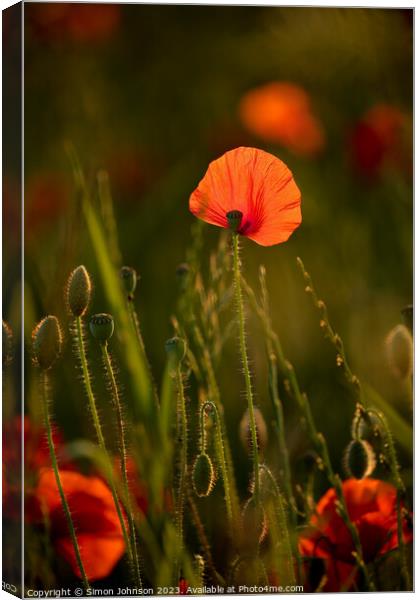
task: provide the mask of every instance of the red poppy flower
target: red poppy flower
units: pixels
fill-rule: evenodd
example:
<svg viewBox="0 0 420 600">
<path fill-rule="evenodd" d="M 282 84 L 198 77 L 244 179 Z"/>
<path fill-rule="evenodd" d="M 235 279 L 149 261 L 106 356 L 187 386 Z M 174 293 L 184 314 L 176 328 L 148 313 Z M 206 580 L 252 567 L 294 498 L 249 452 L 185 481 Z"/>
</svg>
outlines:
<svg viewBox="0 0 420 600">
<path fill-rule="evenodd" d="M 40 37 L 60 42 L 64 39 L 69 39 L 75 42 L 100 42 L 109 38 L 119 26 L 121 18 L 120 7 L 114 4 L 66 3 L 42 3 L 28 8 L 28 16 L 36 34 Z"/>
<path fill-rule="evenodd" d="M 248 130 L 262 139 L 269 142 L 281 144 L 295 154 L 305 156 L 311 156 L 320 152 L 326 143 L 323 129 L 317 118 L 313 115 L 309 96 L 303 88 L 293 83 L 285 82 L 271 82 L 249 91 L 242 98 L 239 109 L 241 120 Z"/>
<path fill-rule="evenodd" d="M 269 246 L 286 241 L 292 233 L 301 223 L 301 195 L 290 170 L 281 160 L 266 152 L 254 148 L 240 147 L 226 153 L 221 157 L 210 164 L 204 177 L 190 197 L 189 208 L 193 214 L 206 222 L 222 227 L 228 228 L 227 212 L 240 211 L 243 215 L 237 232 L 264 246 Z"/>
<path fill-rule="evenodd" d="M 370 479 L 357 480 L 350 479 L 343 482 L 343 491 L 350 518 L 357 528 L 362 547 L 364 561 L 369 564 L 376 558 L 398 547 L 397 524 L 397 492 L 393 486 L 380 480 Z M 308 557 L 325 559 L 327 581 L 323 591 L 340 591 L 343 587 L 351 589 L 357 570 L 353 554 L 354 548 L 351 536 L 346 525 L 336 509 L 337 496 L 334 489 L 329 489 L 317 504 L 316 511 L 310 522 L 311 527 L 301 536 L 299 543 L 301 554 Z M 409 543 L 412 539 L 412 533 L 409 523 L 404 521 L 404 542 Z"/>
<path fill-rule="evenodd" d="M 26 415 L 23 419 L 19 416 L 14 419 L 3 424 L 3 479 L 4 483 L 3 492 L 3 507 L 4 515 L 10 518 L 21 518 L 20 501 L 22 490 L 22 470 L 21 466 L 22 446 L 22 434 L 25 451 L 24 465 L 25 469 L 25 520 L 32 521 L 33 495 L 38 479 L 40 469 L 50 466 L 51 462 L 45 429 L 41 426 L 33 424 Z M 53 432 L 54 441 L 62 469 L 72 469 L 73 465 L 64 454 L 62 449 L 63 440 L 60 432 L 55 428 Z"/>
<path fill-rule="evenodd" d="M 77 534 L 82 559 L 88 579 L 92 581 L 108 576 L 126 551 L 121 526 L 111 492 L 103 480 L 97 477 L 88 477 L 72 471 L 61 471 L 60 475 L 63 489 L 67 499 Z M 55 479 L 52 469 L 45 469 L 41 473 L 36 493 L 39 509 L 39 519 L 42 520 L 42 512 L 46 512 L 50 520 L 54 546 L 59 554 L 70 564 L 74 573 L 80 578 L 80 573 Z"/>
<path fill-rule="evenodd" d="M 376 177 L 385 165 L 391 165 L 405 167 L 409 162 L 408 146 L 404 141 L 404 132 L 407 122 L 407 117 L 396 107 L 384 104 L 378 104 L 368 110 L 360 121 L 354 127 L 350 134 L 349 142 L 351 162 L 355 170 L 366 177 Z"/>
</svg>

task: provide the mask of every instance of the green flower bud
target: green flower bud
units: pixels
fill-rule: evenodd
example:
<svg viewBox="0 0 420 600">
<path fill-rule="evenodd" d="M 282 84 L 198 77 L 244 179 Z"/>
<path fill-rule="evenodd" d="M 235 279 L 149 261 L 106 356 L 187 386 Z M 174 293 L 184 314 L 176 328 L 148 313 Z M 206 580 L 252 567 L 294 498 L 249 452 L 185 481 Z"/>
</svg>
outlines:
<svg viewBox="0 0 420 600">
<path fill-rule="evenodd" d="M 39 322 L 32 333 L 33 349 L 34 358 L 37 365 L 43 370 L 49 369 L 57 359 L 61 351 L 62 341 L 62 335 L 58 319 L 54 316 L 47 316 Z"/>
<path fill-rule="evenodd" d="M 181 338 L 176 336 L 169 339 L 165 342 L 165 349 L 170 360 L 177 364 L 181 362 L 185 356 L 186 350 L 186 345 L 185 341 Z"/>
<path fill-rule="evenodd" d="M 137 285 L 138 277 L 136 270 L 134 268 L 127 266 L 123 266 L 120 270 L 120 276 L 123 283 L 124 288 L 130 298 L 133 296 Z"/>
<path fill-rule="evenodd" d="M 263 416 L 261 412 L 258 408 L 254 408 L 254 416 L 256 427 L 258 448 L 263 451 L 267 444 L 267 427 Z M 247 409 L 244 414 L 240 423 L 239 430 L 240 439 L 246 451 L 249 452 L 252 447 L 252 436 L 250 426 L 250 421 L 248 409 Z"/>
<path fill-rule="evenodd" d="M 364 440 L 355 439 L 350 442 L 345 451 L 344 458 L 344 468 L 349 477 L 353 477 L 357 479 L 362 479 L 371 475 L 376 466 L 376 459 L 372 448 L 369 443 Z"/>
<path fill-rule="evenodd" d="M 10 363 L 12 359 L 13 339 L 12 331 L 8 324 L 3 320 L 2 322 L 3 326 L 2 347 L 2 362 L 4 368 Z"/>
<path fill-rule="evenodd" d="M 193 487 L 195 492 L 198 497 L 205 497 L 209 496 L 215 484 L 216 480 L 215 469 L 209 456 L 203 452 L 196 457 L 193 467 L 192 475 Z"/>
<path fill-rule="evenodd" d="M 112 316 L 108 314 L 102 313 L 93 315 L 90 319 L 89 326 L 92 336 L 96 339 L 102 344 L 106 343 L 112 336 L 114 331 L 114 321 Z"/>
<path fill-rule="evenodd" d="M 237 232 L 241 225 L 243 214 L 241 211 L 237 210 L 233 210 L 226 213 L 226 217 L 228 224 L 229 228 L 234 232 Z"/>
<path fill-rule="evenodd" d="M 401 379 L 406 379 L 412 375 L 413 367 L 413 341 L 411 333 L 406 326 L 400 324 L 393 328 L 387 336 L 385 346 L 389 365 L 395 376 Z"/>
<path fill-rule="evenodd" d="M 80 265 L 71 273 L 68 279 L 66 293 L 67 303 L 70 311 L 74 317 L 80 317 L 84 315 L 88 307 L 90 301 L 92 288 L 91 280 L 89 274 L 84 266 Z"/>
</svg>

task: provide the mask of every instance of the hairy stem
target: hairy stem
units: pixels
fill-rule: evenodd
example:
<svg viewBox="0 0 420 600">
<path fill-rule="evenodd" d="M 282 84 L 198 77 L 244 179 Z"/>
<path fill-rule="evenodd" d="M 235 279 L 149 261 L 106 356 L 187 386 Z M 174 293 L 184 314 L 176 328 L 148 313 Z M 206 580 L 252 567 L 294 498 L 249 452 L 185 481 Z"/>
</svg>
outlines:
<svg viewBox="0 0 420 600">
<path fill-rule="evenodd" d="M 182 549 L 184 544 L 183 537 L 183 518 L 185 499 L 186 476 L 187 466 L 187 455 L 188 451 L 187 442 L 187 417 L 183 381 L 181 369 L 181 365 L 179 363 L 176 368 L 176 381 L 178 393 L 178 424 L 180 428 L 179 434 L 180 446 L 180 469 L 176 511 L 179 546 L 179 553 L 182 554 Z"/>
<path fill-rule="evenodd" d="M 257 432 L 254 412 L 254 408 L 252 384 L 246 345 L 245 321 L 241 281 L 239 250 L 239 233 L 233 233 L 233 262 L 234 284 L 234 289 L 236 304 L 239 329 L 239 338 L 241 359 L 245 378 L 246 392 L 250 424 L 252 456 L 254 476 L 254 496 L 257 506 L 259 502 L 259 458 L 258 451 Z"/>
<path fill-rule="evenodd" d="M 70 510 L 63 488 L 60 476 L 53 437 L 49 409 L 49 396 L 48 392 L 49 384 L 47 371 L 43 370 L 41 374 L 44 419 L 47 435 L 48 444 L 51 461 L 54 474 L 62 505 L 73 546 L 77 562 L 85 588 L 89 590 L 90 586 L 83 563 L 75 529 Z"/>
<path fill-rule="evenodd" d="M 116 411 L 119 442 L 121 471 L 125 500 L 124 505 L 125 505 L 130 531 L 130 541 L 135 577 L 138 585 L 141 590 L 142 584 L 136 540 L 136 530 L 128 479 L 127 460 L 127 446 L 125 436 L 124 422 L 123 413 L 119 391 L 107 345 L 105 342 L 101 346 L 102 354 L 108 378 L 111 388 L 111 392 L 114 406 Z"/>
<path fill-rule="evenodd" d="M 133 558 L 127 529 L 117 492 L 111 459 L 108 452 L 103 434 L 95 399 L 92 387 L 86 354 L 83 335 L 83 326 L 81 317 L 76 317 L 76 339 L 78 355 L 81 362 L 83 382 L 88 399 L 89 405 L 98 442 L 100 448 L 106 461 L 107 480 L 110 487 L 117 513 L 121 526 L 130 564 L 133 565 Z"/>
</svg>

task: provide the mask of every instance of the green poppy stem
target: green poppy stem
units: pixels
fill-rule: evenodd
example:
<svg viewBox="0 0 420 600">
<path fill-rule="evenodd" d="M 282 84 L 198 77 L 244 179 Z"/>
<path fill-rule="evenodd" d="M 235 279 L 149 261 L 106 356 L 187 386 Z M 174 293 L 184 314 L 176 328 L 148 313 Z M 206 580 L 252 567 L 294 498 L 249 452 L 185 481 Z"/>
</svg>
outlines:
<svg viewBox="0 0 420 600">
<path fill-rule="evenodd" d="M 234 289 L 239 329 L 239 336 L 240 352 L 245 380 L 251 435 L 251 446 L 254 476 L 254 497 L 257 504 L 259 503 L 259 460 L 258 449 L 257 432 L 254 411 L 254 406 L 252 384 L 246 345 L 245 320 L 241 281 L 239 250 L 239 234 L 233 231 L 233 262 L 234 284 Z"/>
<path fill-rule="evenodd" d="M 49 383 L 47 370 L 41 371 L 41 380 L 43 403 L 44 420 L 46 429 L 49 451 L 53 470 L 63 509 L 67 523 L 77 562 L 85 589 L 89 590 L 90 586 L 83 563 L 77 538 L 75 529 L 70 510 L 62 484 L 59 471 L 52 431 L 49 409 L 49 399 L 48 395 Z"/>
<path fill-rule="evenodd" d="M 116 411 L 119 442 L 121 471 L 125 500 L 124 502 L 129 523 L 130 533 L 131 551 L 133 558 L 134 571 L 137 584 L 141 590 L 142 582 L 136 540 L 136 531 L 128 479 L 126 443 L 123 414 L 117 382 L 106 342 L 100 345 L 108 378 L 111 388 L 111 392 L 114 405 Z"/>
<path fill-rule="evenodd" d="M 118 517 L 120 522 L 130 565 L 134 564 L 129 537 L 120 502 L 118 496 L 114 478 L 112 462 L 108 452 L 103 434 L 95 399 L 92 387 L 85 347 L 83 333 L 83 325 L 81 317 L 76 317 L 76 327 L 75 331 L 77 348 L 77 353 L 81 362 L 83 382 L 88 400 L 95 430 L 99 446 L 106 460 L 107 476 L 107 480 L 110 487 Z"/>
</svg>

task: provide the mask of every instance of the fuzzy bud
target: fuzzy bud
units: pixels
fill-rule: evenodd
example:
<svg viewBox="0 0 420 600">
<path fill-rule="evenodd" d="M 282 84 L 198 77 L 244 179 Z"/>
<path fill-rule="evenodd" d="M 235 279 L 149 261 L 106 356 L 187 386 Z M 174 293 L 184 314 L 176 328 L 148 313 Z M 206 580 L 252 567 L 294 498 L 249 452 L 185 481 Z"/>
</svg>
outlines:
<svg viewBox="0 0 420 600">
<path fill-rule="evenodd" d="M 130 298 L 133 296 L 137 285 L 138 277 L 136 270 L 134 268 L 127 266 L 123 266 L 120 270 L 120 277 L 122 281 L 124 289 Z"/>
<path fill-rule="evenodd" d="M 267 444 L 267 427 L 263 416 L 261 412 L 258 408 L 254 408 L 254 416 L 256 427 L 258 448 L 263 451 Z M 242 444 L 247 452 L 252 448 L 252 436 L 250 426 L 249 412 L 247 408 L 242 418 L 239 427 L 239 433 Z"/>
<path fill-rule="evenodd" d="M 345 451 L 344 458 L 344 469 L 349 476 L 358 479 L 362 479 L 367 477 L 372 474 L 376 466 L 376 459 L 372 448 L 369 443 L 364 440 L 356 439 L 350 442 Z"/>
<path fill-rule="evenodd" d="M 186 350 L 186 346 L 185 341 L 181 338 L 176 336 L 169 339 L 165 342 L 165 349 L 170 360 L 177 364 L 181 362 L 185 356 Z"/>
<path fill-rule="evenodd" d="M 2 332 L 3 330 L 2 341 L 2 362 L 4 368 L 11 362 L 12 358 L 13 338 L 12 331 L 8 324 L 3 320 L 2 323 L 3 327 Z"/>
<path fill-rule="evenodd" d="M 88 307 L 91 296 L 92 286 L 90 276 L 84 265 L 79 266 L 73 270 L 68 279 L 66 292 L 68 308 L 74 317 L 80 317 L 84 315 Z"/>
<path fill-rule="evenodd" d="M 405 379 L 412 375 L 413 367 L 413 340 L 410 332 L 406 326 L 400 324 L 393 328 L 388 335 L 386 339 L 385 345 L 388 362 L 391 369 L 395 376 L 401 379 Z"/>
<path fill-rule="evenodd" d="M 205 453 L 203 452 L 197 456 L 193 466 L 192 477 L 194 491 L 198 497 L 205 497 L 209 496 L 215 484 L 216 480 L 215 470 L 210 457 Z"/>
<path fill-rule="evenodd" d="M 54 316 L 47 316 L 39 322 L 33 331 L 32 335 L 34 359 L 37 365 L 43 370 L 49 369 L 57 359 L 61 351 L 62 341 L 62 335 L 58 319 Z"/>
<path fill-rule="evenodd" d="M 92 316 L 89 323 L 90 331 L 94 338 L 98 340 L 101 344 L 105 344 L 112 336 L 114 331 L 114 321 L 112 316 L 108 314 L 104 313 L 100 313 Z"/>
</svg>

